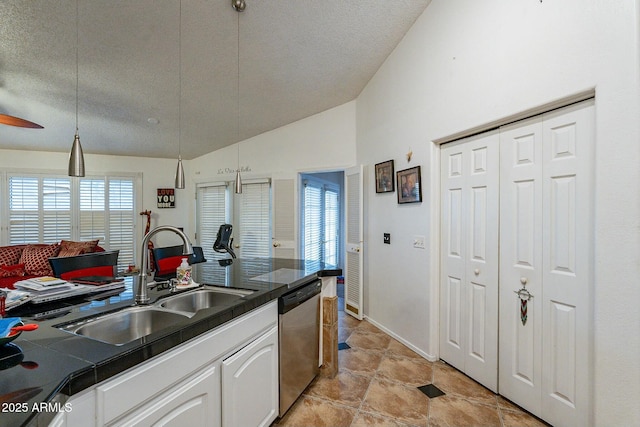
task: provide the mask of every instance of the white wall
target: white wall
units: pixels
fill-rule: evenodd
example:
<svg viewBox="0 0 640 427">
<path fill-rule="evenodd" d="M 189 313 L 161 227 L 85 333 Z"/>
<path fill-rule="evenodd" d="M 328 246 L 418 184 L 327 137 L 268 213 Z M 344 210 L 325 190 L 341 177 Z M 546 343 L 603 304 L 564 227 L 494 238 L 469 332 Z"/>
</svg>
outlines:
<svg viewBox="0 0 640 427">
<path fill-rule="evenodd" d="M 296 178 L 298 173 L 334 170 L 342 169 L 354 165 L 356 156 L 355 145 L 356 138 L 355 123 L 356 103 L 353 101 L 241 142 L 239 151 L 242 179 L 261 178 Z M 189 162 L 190 182 L 195 183 L 234 181 L 238 162 L 238 144 L 206 154 Z M 193 209 L 189 217 L 195 222 L 195 214 Z M 192 221 L 190 229 L 195 230 L 195 223 Z"/>
<path fill-rule="evenodd" d="M 434 0 L 357 99 L 357 162 L 368 165 L 365 201 L 367 211 L 365 261 L 365 312 L 370 318 L 430 356 L 438 355 L 437 319 L 438 211 L 438 147 L 432 142 L 595 87 L 596 95 L 596 151 L 594 297 L 595 321 L 592 326 L 594 343 L 594 420 L 596 425 L 640 425 L 640 410 L 636 400 L 640 394 L 640 316 L 637 307 L 640 295 L 638 281 L 640 252 L 639 236 L 640 200 L 638 167 L 640 156 L 640 113 L 638 1 L 567 0 L 562 2 L 495 0 Z M 423 204 L 397 206 L 394 194 L 376 194 L 373 185 L 373 164 L 394 158 L 397 170 L 417 165 L 423 167 Z M 413 235 L 427 235 L 427 250 L 412 249 Z M 392 245 L 382 245 L 382 233 L 391 232 Z M 414 154 L 410 165 L 404 157 L 410 148 Z"/>
</svg>

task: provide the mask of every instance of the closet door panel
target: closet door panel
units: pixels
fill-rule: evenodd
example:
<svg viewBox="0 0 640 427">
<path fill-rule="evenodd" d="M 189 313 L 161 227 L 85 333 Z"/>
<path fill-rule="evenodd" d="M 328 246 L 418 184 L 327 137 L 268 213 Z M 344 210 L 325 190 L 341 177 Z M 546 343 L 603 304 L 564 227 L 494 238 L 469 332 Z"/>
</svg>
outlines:
<svg viewBox="0 0 640 427">
<path fill-rule="evenodd" d="M 533 413 L 539 413 L 541 408 L 542 354 L 542 254 L 540 250 L 542 241 L 542 117 L 537 117 L 501 129 L 500 140 L 501 161 L 500 186 L 500 309 L 499 393 Z M 524 287 L 533 297 L 527 302 L 524 314 L 521 300 L 516 293 Z"/>
<path fill-rule="evenodd" d="M 542 402 L 542 416 L 552 424 L 561 425 L 590 425 L 591 350 L 589 336 L 593 321 L 591 300 L 593 245 L 593 142 L 594 136 L 593 121 L 594 113 L 593 100 L 544 115 L 544 158 L 543 176 L 545 200 L 543 218 L 545 225 L 543 236 L 543 302 L 544 306 L 543 335 L 543 367 L 546 379 L 543 385 Z"/>
<path fill-rule="evenodd" d="M 442 208 L 441 235 L 441 302 L 440 309 L 441 329 L 440 352 L 443 359 L 492 390 L 497 390 L 498 286 L 498 247 L 499 141 L 497 132 L 490 132 L 443 146 L 441 153 L 441 204 Z"/>
</svg>

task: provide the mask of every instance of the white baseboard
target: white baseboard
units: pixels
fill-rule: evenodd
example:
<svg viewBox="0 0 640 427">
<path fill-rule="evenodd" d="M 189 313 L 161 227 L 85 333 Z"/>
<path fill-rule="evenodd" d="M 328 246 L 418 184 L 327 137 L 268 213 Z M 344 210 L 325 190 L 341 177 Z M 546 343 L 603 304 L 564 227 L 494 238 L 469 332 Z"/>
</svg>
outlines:
<svg viewBox="0 0 640 427">
<path fill-rule="evenodd" d="M 375 326 L 380 329 L 393 338 L 397 340 L 409 348 L 413 351 L 420 355 L 430 362 L 434 362 L 438 361 L 438 357 L 429 354 L 418 348 L 411 343 L 404 339 L 374 320 L 369 317 L 365 315 L 364 319 Z"/>
</svg>

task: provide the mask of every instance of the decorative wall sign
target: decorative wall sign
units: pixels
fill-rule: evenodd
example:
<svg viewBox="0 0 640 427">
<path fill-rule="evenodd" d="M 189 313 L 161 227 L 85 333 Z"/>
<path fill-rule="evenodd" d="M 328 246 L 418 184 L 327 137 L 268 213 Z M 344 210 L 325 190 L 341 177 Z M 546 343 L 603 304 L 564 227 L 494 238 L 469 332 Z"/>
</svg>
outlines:
<svg viewBox="0 0 640 427">
<path fill-rule="evenodd" d="M 168 188 L 162 189 L 158 188 L 157 191 L 157 208 L 175 208 L 175 188 Z"/>
<path fill-rule="evenodd" d="M 397 172 L 397 185 L 398 187 L 397 196 L 399 204 L 422 202 L 421 185 L 421 172 L 420 165 L 412 168 L 407 169 Z"/>
<path fill-rule="evenodd" d="M 376 193 L 381 193 L 392 192 L 395 190 L 394 179 L 394 160 L 389 160 L 384 162 L 376 164 L 375 167 L 375 177 Z"/>
</svg>

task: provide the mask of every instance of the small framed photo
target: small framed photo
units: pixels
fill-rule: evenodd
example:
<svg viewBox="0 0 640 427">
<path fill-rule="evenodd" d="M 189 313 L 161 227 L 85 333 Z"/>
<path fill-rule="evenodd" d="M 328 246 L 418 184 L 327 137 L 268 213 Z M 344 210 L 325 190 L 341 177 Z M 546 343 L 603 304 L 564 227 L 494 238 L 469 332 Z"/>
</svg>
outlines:
<svg viewBox="0 0 640 427">
<path fill-rule="evenodd" d="M 412 168 L 407 169 L 397 172 L 397 183 L 398 189 L 397 193 L 398 203 L 400 204 L 422 202 L 421 185 L 421 172 L 420 165 Z"/>
<path fill-rule="evenodd" d="M 383 193 L 392 192 L 395 190 L 394 175 L 394 160 L 389 160 L 384 162 L 376 164 L 375 167 L 375 179 L 376 193 Z"/>
</svg>

